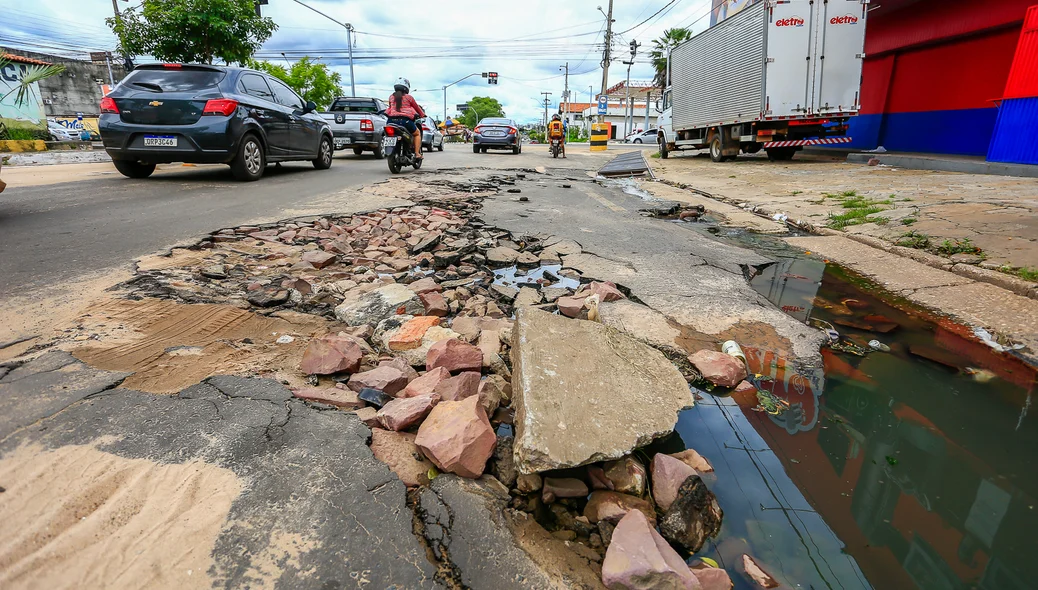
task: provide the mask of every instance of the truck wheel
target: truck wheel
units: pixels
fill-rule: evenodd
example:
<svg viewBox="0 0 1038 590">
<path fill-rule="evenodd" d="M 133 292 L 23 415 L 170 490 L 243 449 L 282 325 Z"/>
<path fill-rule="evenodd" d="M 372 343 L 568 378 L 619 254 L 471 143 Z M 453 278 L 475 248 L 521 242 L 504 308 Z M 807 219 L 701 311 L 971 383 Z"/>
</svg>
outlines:
<svg viewBox="0 0 1038 590">
<path fill-rule="evenodd" d="M 710 156 L 713 162 L 722 162 L 726 160 L 726 158 L 723 154 L 721 137 L 719 133 L 716 133 L 711 140 L 709 146 L 709 150 Z"/>
<path fill-rule="evenodd" d="M 137 161 L 129 160 L 113 160 L 113 163 L 120 173 L 129 178 L 140 179 L 146 178 L 152 174 L 156 168 L 156 164 L 145 164 Z"/>
<path fill-rule="evenodd" d="M 362 154 L 363 152 L 362 148 L 356 147 L 354 148 L 353 149 L 353 153 L 358 156 Z"/>
<path fill-rule="evenodd" d="M 659 152 L 661 159 L 667 159 L 669 155 L 666 142 L 664 136 L 660 135 L 658 138 Z"/>
<path fill-rule="evenodd" d="M 792 160 L 797 150 L 796 147 L 782 147 L 780 148 L 770 148 L 766 150 L 770 161 L 787 161 Z"/>
<path fill-rule="evenodd" d="M 384 147 L 382 141 L 382 137 L 379 137 L 374 149 L 373 152 L 375 159 L 382 159 L 386 156 Z"/>
</svg>

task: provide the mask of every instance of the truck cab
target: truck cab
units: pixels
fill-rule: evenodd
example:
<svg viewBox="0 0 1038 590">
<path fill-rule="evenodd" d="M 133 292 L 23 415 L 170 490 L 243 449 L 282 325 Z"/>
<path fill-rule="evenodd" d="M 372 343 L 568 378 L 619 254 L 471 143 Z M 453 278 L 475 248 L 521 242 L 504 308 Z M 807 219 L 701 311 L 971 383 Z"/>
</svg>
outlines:
<svg viewBox="0 0 1038 590">
<path fill-rule="evenodd" d="M 672 106 L 671 101 L 672 91 L 668 87 L 664 92 L 660 106 L 661 109 L 657 119 L 658 134 L 657 141 L 660 147 L 660 152 L 661 158 L 667 158 L 669 154 L 668 145 L 673 142 L 674 134 L 672 124 Z"/>
</svg>

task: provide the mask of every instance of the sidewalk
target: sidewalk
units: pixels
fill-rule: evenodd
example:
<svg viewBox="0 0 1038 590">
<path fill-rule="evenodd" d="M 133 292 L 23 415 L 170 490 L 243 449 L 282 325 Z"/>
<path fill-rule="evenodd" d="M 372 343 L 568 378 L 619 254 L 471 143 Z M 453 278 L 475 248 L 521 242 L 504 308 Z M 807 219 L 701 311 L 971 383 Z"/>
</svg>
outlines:
<svg viewBox="0 0 1038 590">
<path fill-rule="evenodd" d="M 772 163 L 763 156 L 741 156 L 734 162 L 715 164 L 708 157 L 682 154 L 663 161 L 657 157 L 648 159 L 657 177 L 670 184 L 697 191 L 719 200 L 772 215 L 788 215 L 788 220 L 810 230 L 828 228 L 854 235 L 877 238 L 885 242 L 928 251 L 950 259 L 949 263 L 975 264 L 986 269 L 1000 270 L 1035 281 L 1038 273 L 1038 179 L 902 169 L 884 165 L 876 166 L 848 163 L 838 155 L 800 154 L 790 163 Z"/>
</svg>

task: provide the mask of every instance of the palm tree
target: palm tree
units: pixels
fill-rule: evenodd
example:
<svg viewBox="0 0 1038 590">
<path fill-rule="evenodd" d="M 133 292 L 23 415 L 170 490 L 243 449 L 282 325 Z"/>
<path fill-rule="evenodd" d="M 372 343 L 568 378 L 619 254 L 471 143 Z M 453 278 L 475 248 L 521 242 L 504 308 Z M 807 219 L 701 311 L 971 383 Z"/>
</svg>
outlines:
<svg viewBox="0 0 1038 590">
<path fill-rule="evenodd" d="M 654 79 L 654 85 L 660 88 L 665 87 L 667 80 L 667 61 L 668 51 L 686 41 L 692 37 L 692 31 L 687 28 L 676 28 L 665 30 L 660 38 L 653 41 L 653 49 L 649 53 L 656 71 Z"/>
<path fill-rule="evenodd" d="M 14 83 L 14 87 L 6 94 L 2 96 L 0 100 L 6 99 L 10 94 L 15 94 L 15 103 L 22 107 L 29 102 L 30 96 L 37 99 L 32 84 L 65 71 L 65 65 L 23 65 L 23 74 L 20 80 Z M 13 60 L 0 56 L 0 71 L 13 63 Z"/>
</svg>

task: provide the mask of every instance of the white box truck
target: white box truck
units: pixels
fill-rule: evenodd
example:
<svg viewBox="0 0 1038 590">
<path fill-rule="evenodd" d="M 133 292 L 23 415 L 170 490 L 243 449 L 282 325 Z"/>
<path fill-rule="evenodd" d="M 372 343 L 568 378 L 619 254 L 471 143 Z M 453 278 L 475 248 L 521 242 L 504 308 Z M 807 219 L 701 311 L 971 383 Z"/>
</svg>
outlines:
<svg viewBox="0 0 1038 590">
<path fill-rule="evenodd" d="M 772 160 L 790 160 L 803 146 L 848 143 L 847 123 L 860 109 L 860 87 L 868 0 L 767 0 L 731 16 L 675 48 L 670 55 L 670 86 L 664 93 L 658 136 L 661 157 L 666 158 L 671 150 L 708 149 L 715 163 L 733 158 L 741 152 L 754 153 L 764 149 Z"/>
</svg>

